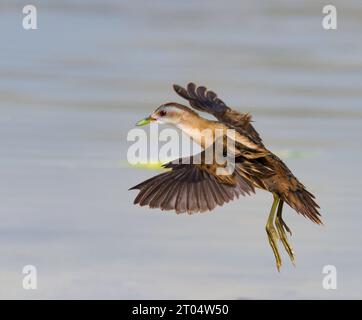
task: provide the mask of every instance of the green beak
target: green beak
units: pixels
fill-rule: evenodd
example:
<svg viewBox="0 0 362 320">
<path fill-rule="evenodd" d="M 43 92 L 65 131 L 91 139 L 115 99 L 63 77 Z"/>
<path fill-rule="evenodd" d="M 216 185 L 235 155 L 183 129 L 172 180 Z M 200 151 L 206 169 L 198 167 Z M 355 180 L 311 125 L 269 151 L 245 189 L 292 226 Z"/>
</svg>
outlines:
<svg viewBox="0 0 362 320">
<path fill-rule="evenodd" d="M 141 120 L 136 123 L 136 126 L 143 126 L 148 124 L 152 121 L 154 120 L 151 117 L 151 116 L 148 117 Z"/>
</svg>

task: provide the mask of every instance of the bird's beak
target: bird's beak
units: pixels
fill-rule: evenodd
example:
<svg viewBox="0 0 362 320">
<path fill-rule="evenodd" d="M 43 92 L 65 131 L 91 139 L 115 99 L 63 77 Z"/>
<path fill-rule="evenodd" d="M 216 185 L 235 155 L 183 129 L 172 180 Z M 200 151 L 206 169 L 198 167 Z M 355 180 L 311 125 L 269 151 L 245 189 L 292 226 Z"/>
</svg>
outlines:
<svg viewBox="0 0 362 320">
<path fill-rule="evenodd" d="M 150 116 L 141 120 L 136 123 L 136 126 L 143 126 L 149 124 L 150 122 L 154 122 L 156 119 L 155 119 Z"/>
</svg>

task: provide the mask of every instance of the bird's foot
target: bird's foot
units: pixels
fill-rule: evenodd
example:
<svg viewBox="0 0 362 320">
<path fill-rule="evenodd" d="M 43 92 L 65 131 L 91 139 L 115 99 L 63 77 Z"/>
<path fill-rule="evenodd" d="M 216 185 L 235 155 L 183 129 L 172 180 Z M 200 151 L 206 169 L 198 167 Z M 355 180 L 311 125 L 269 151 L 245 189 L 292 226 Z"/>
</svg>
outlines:
<svg viewBox="0 0 362 320">
<path fill-rule="evenodd" d="M 280 268 L 282 264 L 281 257 L 278 248 L 278 241 L 279 237 L 277 231 L 274 226 L 273 224 L 269 224 L 269 222 L 266 226 L 266 230 L 268 237 L 269 242 L 274 254 L 276 260 L 276 264 L 278 271 L 279 272 L 280 272 Z"/>
<path fill-rule="evenodd" d="M 289 243 L 286 233 L 286 231 L 290 233 L 291 236 L 291 231 L 282 218 L 277 216 L 275 220 L 275 224 L 277 229 L 279 238 L 281 241 L 290 258 L 290 259 L 294 266 L 295 266 L 295 257 L 294 252 L 292 247 Z"/>
<path fill-rule="evenodd" d="M 280 216 L 277 216 L 284 230 L 290 234 L 291 237 L 292 235 L 292 233 L 290 229 L 282 218 L 281 214 Z"/>
</svg>

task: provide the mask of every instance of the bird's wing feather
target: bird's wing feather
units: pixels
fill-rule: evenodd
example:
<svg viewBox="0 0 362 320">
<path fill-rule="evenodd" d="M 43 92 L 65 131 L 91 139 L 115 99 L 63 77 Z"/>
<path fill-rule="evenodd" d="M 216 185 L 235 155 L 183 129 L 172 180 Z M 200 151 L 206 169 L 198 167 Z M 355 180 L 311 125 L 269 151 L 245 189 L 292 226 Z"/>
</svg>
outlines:
<svg viewBox="0 0 362 320">
<path fill-rule="evenodd" d="M 189 83 L 186 88 L 180 86 L 175 84 L 173 87 L 177 94 L 189 101 L 190 106 L 197 110 L 209 113 L 216 117 L 220 121 L 242 133 L 246 132 L 258 143 L 262 144 L 262 139 L 251 123 L 251 115 L 247 113 L 241 113 L 228 107 L 222 100 L 218 98 L 217 94 L 203 86 L 198 87 L 193 83 Z"/>
<path fill-rule="evenodd" d="M 244 177 L 244 172 L 239 168 L 241 165 L 237 163 L 237 168 L 230 176 L 220 175 L 216 175 L 217 164 L 206 165 L 195 161 L 196 157 L 181 158 L 164 165 L 169 171 L 158 175 L 142 182 L 129 190 L 139 189 L 139 192 L 133 203 L 143 206 L 148 206 L 151 208 L 159 208 L 162 210 L 174 210 L 178 213 L 186 212 L 191 213 L 213 210 L 217 205 L 221 206 L 226 203 L 241 195 L 246 195 L 254 192 L 254 188 L 252 182 Z"/>
</svg>

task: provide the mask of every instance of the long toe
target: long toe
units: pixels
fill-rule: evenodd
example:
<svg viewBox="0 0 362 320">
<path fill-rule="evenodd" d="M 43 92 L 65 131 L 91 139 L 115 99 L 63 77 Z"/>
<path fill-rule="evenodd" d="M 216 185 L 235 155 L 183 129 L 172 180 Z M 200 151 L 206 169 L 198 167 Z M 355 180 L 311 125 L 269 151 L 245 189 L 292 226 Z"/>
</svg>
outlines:
<svg viewBox="0 0 362 320">
<path fill-rule="evenodd" d="M 282 243 L 290 258 L 290 259 L 294 266 L 295 264 L 295 258 L 294 251 L 287 238 L 287 236 L 283 225 L 279 218 L 277 217 L 275 221 L 276 229 L 277 227 L 279 237 Z"/>
<path fill-rule="evenodd" d="M 280 272 L 280 268 L 282 264 L 282 262 L 280 254 L 278 248 L 278 239 L 279 239 L 277 231 L 272 225 L 267 225 L 266 228 L 267 233 L 269 242 L 274 254 L 276 260 L 276 264 L 278 271 L 279 272 Z"/>
</svg>

